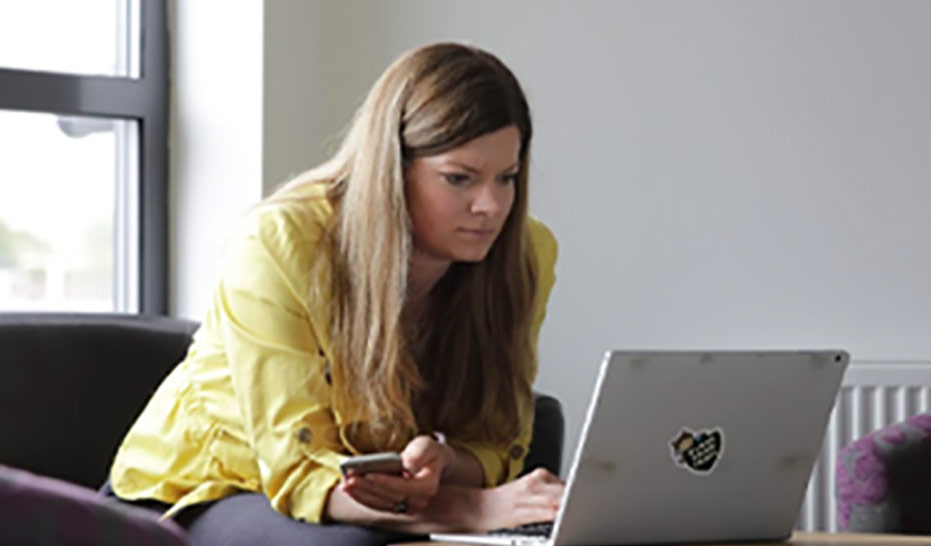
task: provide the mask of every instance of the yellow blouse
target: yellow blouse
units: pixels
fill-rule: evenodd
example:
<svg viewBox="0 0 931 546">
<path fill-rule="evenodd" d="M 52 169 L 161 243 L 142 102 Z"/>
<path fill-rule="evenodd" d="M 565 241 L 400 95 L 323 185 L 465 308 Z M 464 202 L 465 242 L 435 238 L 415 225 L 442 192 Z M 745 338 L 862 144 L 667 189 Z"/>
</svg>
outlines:
<svg viewBox="0 0 931 546">
<path fill-rule="evenodd" d="M 123 499 L 156 499 L 173 505 L 166 518 L 185 507 L 247 490 L 266 493 L 276 511 L 304 521 L 320 522 L 329 490 L 340 481 L 339 461 L 355 451 L 342 432 L 345 421 L 331 405 L 331 383 L 340 379 L 329 375 L 328 305 L 308 303 L 311 283 L 323 281 L 308 274 L 321 227 L 332 212 L 325 198 L 265 205 L 250 212 L 230 238 L 209 309 L 186 356 L 163 381 L 122 442 L 110 471 L 112 489 Z M 488 487 L 516 478 L 522 467 L 532 431 L 533 407 L 522 409 L 521 435 L 511 446 L 457 441 L 455 431 L 446 431 L 449 442 L 472 452 L 482 464 Z M 556 240 L 540 221 L 529 219 L 530 238 L 538 260 L 539 280 L 532 344 L 535 349 L 548 297 L 555 280 Z"/>
</svg>

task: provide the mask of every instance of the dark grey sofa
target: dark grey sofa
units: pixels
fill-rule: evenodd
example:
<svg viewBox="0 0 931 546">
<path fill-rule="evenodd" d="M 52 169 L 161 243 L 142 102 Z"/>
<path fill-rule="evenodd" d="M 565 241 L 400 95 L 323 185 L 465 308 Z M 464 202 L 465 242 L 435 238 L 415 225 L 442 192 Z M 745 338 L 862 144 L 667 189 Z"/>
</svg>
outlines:
<svg viewBox="0 0 931 546">
<path fill-rule="evenodd" d="M 104 498 L 95 492 L 105 479 L 112 456 L 126 431 L 165 375 L 184 355 L 196 324 L 172 319 L 117 315 L 0 313 L 0 439 L 0 505 L 5 506 L 0 525 L 0 544 L 73 546 L 85 543 L 101 546 L 132 544 L 158 546 L 182 546 L 188 543 L 182 529 L 169 521 L 160 521 L 155 513 Z"/>
<path fill-rule="evenodd" d="M 96 489 L 103 483 L 112 457 L 122 438 L 163 378 L 185 354 L 197 323 L 172 318 L 114 314 L 42 314 L 0 313 L 0 465 Z M 537 394 L 534 432 L 525 471 L 542 465 L 558 475 L 560 467 L 564 429 L 563 413 L 559 401 L 549 396 Z"/>
<path fill-rule="evenodd" d="M 99 487 L 105 479 L 110 461 L 123 436 L 164 376 L 183 358 L 197 324 L 171 318 L 108 314 L 0 314 L 0 433 L 5 440 L 0 445 L 0 463 L 94 488 Z"/>
</svg>

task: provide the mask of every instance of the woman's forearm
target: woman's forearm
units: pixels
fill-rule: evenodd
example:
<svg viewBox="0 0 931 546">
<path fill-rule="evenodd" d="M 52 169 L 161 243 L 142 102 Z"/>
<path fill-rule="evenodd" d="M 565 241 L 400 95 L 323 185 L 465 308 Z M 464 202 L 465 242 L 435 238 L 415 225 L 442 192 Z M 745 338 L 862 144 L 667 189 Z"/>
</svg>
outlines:
<svg viewBox="0 0 931 546">
<path fill-rule="evenodd" d="M 456 446 L 450 446 L 454 453 L 451 465 L 444 471 L 443 478 L 444 483 L 477 487 L 482 487 L 485 482 L 485 475 L 483 467 L 477 458 L 469 451 L 463 448 Z"/>
<path fill-rule="evenodd" d="M 440 486 L 439 490 L 425 510 L 416 514 L 396 514 L 374 510 L 357 502 L 338 486 L 331 491 L 326 508 L 327 521 L 369 526 L 396 531 L 418 534 L 470 531 L 484 528 L 482 521 L 482 505 L 483 489 L 476 487 L 449 484 Z"/>
</svg>

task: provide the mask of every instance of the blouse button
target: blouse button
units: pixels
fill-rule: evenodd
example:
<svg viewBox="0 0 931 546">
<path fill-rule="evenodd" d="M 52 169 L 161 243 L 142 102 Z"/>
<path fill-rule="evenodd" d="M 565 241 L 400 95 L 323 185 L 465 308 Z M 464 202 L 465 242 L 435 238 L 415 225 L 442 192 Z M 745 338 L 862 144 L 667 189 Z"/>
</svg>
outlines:
<svg viewBox="0 0 931 546">
<path fill-rule="evenodd" d="M 524 453 L 524 449 L 520 444 L 516 444 L 511 447 L 509 454 L 511 458 L 516 460 L 521 458 Z"/>
<path fill-rule="evenodd" d="M 310 443 L 312 436 L 312 431 L 308 427 L 304 427 L 299 429 L 297 433 L 297 437 L 298 441 L 304 444 Z"/>
</svg>

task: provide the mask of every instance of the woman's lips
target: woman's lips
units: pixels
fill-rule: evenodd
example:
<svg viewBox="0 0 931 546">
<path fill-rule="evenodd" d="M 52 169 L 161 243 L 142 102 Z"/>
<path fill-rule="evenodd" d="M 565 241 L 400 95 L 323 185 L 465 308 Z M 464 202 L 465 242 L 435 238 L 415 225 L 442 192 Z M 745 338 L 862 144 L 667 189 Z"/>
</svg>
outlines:
<svg viewBox="0 0 931 546">
<path fill-rule="evenodd" d="M 462 228 L 458 231 L 464 235 L 471 238 L 481 239 L 485 239 L 493 237 L 495 235 L 496 231 L 492 229 L 474 229 Z"/>
</svg>

